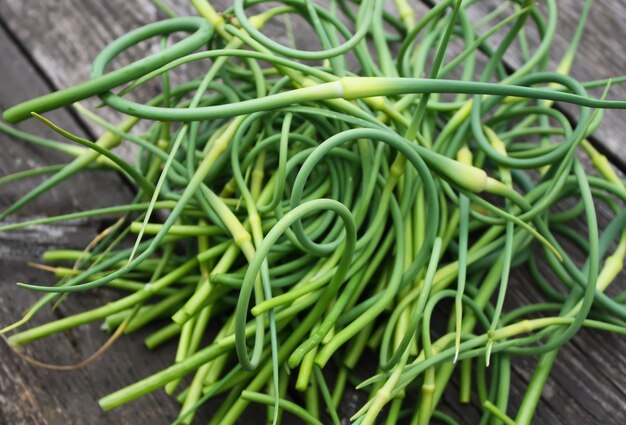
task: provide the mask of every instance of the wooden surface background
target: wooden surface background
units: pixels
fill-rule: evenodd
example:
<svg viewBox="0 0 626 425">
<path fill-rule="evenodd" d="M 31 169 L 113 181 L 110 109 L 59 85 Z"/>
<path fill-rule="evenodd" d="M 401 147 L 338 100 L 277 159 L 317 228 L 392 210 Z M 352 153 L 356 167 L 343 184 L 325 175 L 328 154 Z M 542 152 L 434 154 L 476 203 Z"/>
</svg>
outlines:
<svg viewBox="0 0 626 425">
<path fill-rule="evenodd" d="M 80 82 L 87 77 L 91 61 L 106 44 L 127 31 L 165 16 L 148 0 L 63 0 L 0 0 L 0 111 L 26 99 Z M 98 398 L 168 365 L 173 356 L 173 344 L 152 354 L 143 345 L 140 338 L 124 338 L 115 344 L 101 360 L 83 369 L 70 372 L 56 372 L 33 367 L 19 358 L 4 343 L 0 343 L 0 424 L 167 424 L 175 417 L 178 405 L 160 391 L 112 412 L 102 412 L 96 402 Z M 535 416 L 537 424 L 626 424 L 626 339 L 607 333 L 583 331 L 562 349 Z M 14 322 L 37 297 L 33 294 L 17 288 L 15 282 L 48 282 L 50 277 L 25 265 L 27 261 L 38 261 L 42 252 L 48 248 L 80 247 L 89 241 L 103 225 L 97 218 L 9 233 L 0 233 L 0 327 Z M 626 50 L 622 47 L 626 36 L 626 3 L 622 0 L 595 1 L 572 74 L 583 80 L 626 74 Z M 19 212 L 13 219 L 23 219 L 121 203 L 130 199 L 131 192 L 117 175 L 94 172 L 63 184 Z M 94 325 L 67 332 L 26 348 L 24 352 L 46 362 L 70 364 L 86 358 L 104 342 L 107 336 Z M 0 134 L 0 176 L 23 169 L 64 161 L 63 156 L 41 151 Z M 597 132 L 594 142 L 623 170 L 626 165 L 626 151 L 623 138 L 626 133 L 626 113 L 607 112 L 604 126 Z M 561 0 L 559 4 L 561 25 L 554 48 L 557 61 L 573 31 L 582 0 Z M 37 323 L 83 310 L 112 296 L 104 290 L 96 294 L 78 295 L 54 312 L 45 312 L 36 318 Z M 534 360 L 515 359 L 512 379 L 516 382 L 512 392 L 512 412 L 517 404 L 533 370 Z M 66 110 L 49 114 L 53 120 L 73 132 L 91 137 L 97 129 Z M 515 305 L 537 296 L 526 284 L 528 276 L 515 275 L 508 302 Z M 4 208 L 40 181 L 33 179 L 25 183 L 4 188 L 0 192 L 0 209 Z M 477 423 L 477 411 L 470 407 L 455 412 L 451 393 L 443 402 L 442 409 L 466 424 Z M 36 134 L 50 134 L 38 123 L 30 121 L 19 126 Z M 473 8 L 476 14 L 484 13 L 499 2 L 486 1 Z M 626 99 L 626 88 L 614 87 L 608 97 Z M 189 13 L 189 7 L 172 0 L 172 4 L 179 13 Z M 520 63 L 513 54 L 508 60 L 512 68 Z M 433 4 L 425 2 L 415 7 L 422 11 Z M 242 423 L 257 423 L 250 415 Z M 625 277 L 622 272 L 620 286 L 624 288 Z"/>
</svg>

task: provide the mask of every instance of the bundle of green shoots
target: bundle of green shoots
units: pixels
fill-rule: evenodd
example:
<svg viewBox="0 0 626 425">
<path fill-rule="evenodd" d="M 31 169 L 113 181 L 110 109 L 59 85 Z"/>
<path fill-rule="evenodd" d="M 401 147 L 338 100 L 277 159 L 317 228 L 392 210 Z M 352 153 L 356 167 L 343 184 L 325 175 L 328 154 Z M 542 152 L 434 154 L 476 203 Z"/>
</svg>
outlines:
<svg viewBox="0 0 626 425">
<path fill-rule="evenodd" d="M 12 334 L 8 341 L 16 347 L 71 328 L 102 320 L 107 331 L 129 334 L 150 324 L 149 349 L 176 338 L 179 346 L 172 366 L 99 400 L 109 410 L 163 387 L 183 404 L 177 423 L 191 423 L 197 408 L 211 398 L 222 397 L 221 407 L 212 414 L 211 424 L 234 424 L 251 402 L 268 405 L 268 421 L 277 423 L 286 411 L 309 423 L 341 423 L 337 410 L 350 386 L 366 395 L 350 420 L 357 424 L 457 422 L 437 408 L 455 370 L 460 369 L 461 404 L 475 398 L 483 412 L 482 424 L 529 424 L 558 351 L 583 327 L 626 334 L 626 292 L 612 298 L 603 293 L 621 271 L 626 249 L 625 183 L 586 138 L 600 125 L 602 108 L 626 108 L 626 102 L 592 98 L 586 89 L 611 85 L 610 81 L 578 82 L 568 76 L 591 2 L 587 0 L 576 32 L 556 71 L 550 71 L 550 53 L 557 29 L 556 0 L 547 0 L 545 11 L 530 0 L 517 0 L 472 24 L 467 14 L 473 0 L 443 0 L 419 18 L 404 0 L 395 0 L 396 14 L 384 9 L 383 0 L 337 0 L 322 8 L 311 0 L 285 0 L 252 16 L 250 8 L 261 1 L 235 0 L 232 8 L 218 14 L 206 0 L 191 0 L 200 17 L 176 17 L 137 28 L 110 44 L 96 57 L 89 81 L 6 109 L 3 120 L 11 124 L 33 116 L 83 148 L 34 137 L 2 123 L 0 129 L 20 139 L 77 155 L 72 162 L 4 177 L 2 183 L 45 173 L 52 176 L 1 214 L 2 220 L 48 189 L 88 168 L 104 167 L 121 174 L 138 188 L 132 203 L 8 225 L 1 231 L 83 217 L 118 215 L 119 220 L 84 250 L 49 251 L 43 259 L 72 265 L 51 267 L 60 279 L 55 286 L 20 285 L 46 294 L 7 332 L 20 327 L 61 296 L 104 286 L 119 289 L 119 299 L 100 307 Z M 269 21 L 295 15 L 307 21 L 319 39 L 320 50 L 302 50 L 279 44 L 262 33 Z M 38 114 L 69 105 L 105 130 L 95 143 L 72 135 Z M 508 280 L 514 269 L 527 270 L 544 301 L 504 310 Z M 534 356 L 540 358 L 517 412 L 508 409 L 513 356 Z M 124 51 L 143 40 L 158 38 L 161 51 L 113 71 L 109 64 Z M 128 117 L 114 126 L 75 102 L 94 96 Z M 169 78 L 181 65 L 203 60 L 205 75 L 175 86 Z M 159 81 L 162 93 L 142 105 L 123 96 L 150 81 Z M 138 146 L 136 160 L 130 164 L 111 150 L 124 140 Z M 599 230 L 594 199 L 602 199 L 612 213 L 608 225 Z M 503 58 L 519 45 L 524 65 L 510 74 Z M 577 112 L 574 125 L 552 103 L 575 104 Z M 566 249 L 566 243 L 581 245 L 586 254 L 582 261 Z M 541 40 L 533 50 L 528 40 L 534 31 Z M 432 315 L 450 318 L 436 327 Z M 187 36 L 174 42 L 171 35 L 182 31 Z M 453 56 L 447 46 L 462 46 Z M 132 131 L 142 121 L 147 131 Z"/>
</svg>

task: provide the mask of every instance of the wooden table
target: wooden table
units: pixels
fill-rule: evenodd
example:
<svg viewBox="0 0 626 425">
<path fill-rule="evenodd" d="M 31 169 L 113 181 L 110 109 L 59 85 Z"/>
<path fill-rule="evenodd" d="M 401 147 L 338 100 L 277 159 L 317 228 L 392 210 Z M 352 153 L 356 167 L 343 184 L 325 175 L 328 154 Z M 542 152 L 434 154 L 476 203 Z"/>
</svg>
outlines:
<svg viewBox="0 0 626 425">
<path fill-rule="evenodd" d="M 77 83 L 87 78 L 91 60 L 102 47 L 128 30 L 164 17 L 150 1 L 44 0 L 37 1 L 1 0 L 0 5 L 0 109 L 4 109 L 22 100 Z M 155 353 L 148 352 L 139 338 L 119 340 L 98 363 L 76 371 L 60 372 L 33 367 L 12 352 L 5 343 L 0 344 L 0 424 L 167 424 L 176 414 L 178 405 L 160 390 L 114 412 L 102 412 L 96 402 L 99 397 L 167 366 L 173 356 L 173 344 Z M 535 416 L 537 424 L 626 424 L 626 339 L 607 333 L 583 331 L 562 350 L 544 391 L 543 398 Z M 48 248 L 77 247 L 86 244 L 106 223 L 93 219 L 10 233 L 0 233 L 0 327 L 11 323 L 37 298 L 34 294 L 16 287 L 15 282 L 49 282 L 49 275 L 25 265 L 26 261 L 38 261 L 42 252 Z M 595 3 L 572 75 L 582 80 L 621 75 L 626 71 L 626 3 L 621 0 L 604 0 Z M 61 185 L 19 212 L 15 218 L 57 214 L 124 202 L 130 199 L 131 190 L 114 174 L 93 172 Z M 25 353 L 51 363 L 73 363 L 90 356 L 108 337 L 95 326 L 86 326 L 45 340 L 28 347 Z M 65 157 L 19 143 L 0 133 L 0 176 L 26 168 L 61 162 Z M 623 139 L 626 129 L 626 113 L 618 111 L 606 113 L 605 123 L 595 136 L 594 143 L 624 171 L 626 156 Z M 581 0 L 559 1 L 561 29 L 554 47 L 556 52 L 563 51 L 577 21 Z M 53 312 L 45 312 L 36 319 L 38 323 L 85 309 L 111 296 L 105 291 L 77 296 Z M 53 120 L 75 133 L 93 136 L 95 130 L 68 109 L 49 114 Z M 512 393 L 513 407 L 519 400 L 532 371 L 533 361 L 515 358 L 512 378 L 517 382 Z M 0 190 L 0 209 L 10 204 L 40 180 L 35 179 Z M 522 275 L 512 283 L 510 298 L 521 303 L 530 296 Z M 465 423 L 476 423 L 477 411 L 470 408 L 457 413 L 444 398 L 443 409 Z M 18 126 L 36 134 L 49 134 L 43 126 L 31 120 Z M 626 91 L 622 86 L 611 90 L 610 97 L 626 99 Z M 482 2 L 478 7 L 488 11 L 492 2 Z M 520 63 L 512 56 L 508 62 L 513 68 Z M 176 11 L 189 12 L 188 6 L 178 6 Z M 241 423 L 256 423 L 250 415 Z M 622 289 L 626 280 L 623 272 L 620 277 Z M 422 11 L 433 4 L 415 6 Z"/>
</svg>

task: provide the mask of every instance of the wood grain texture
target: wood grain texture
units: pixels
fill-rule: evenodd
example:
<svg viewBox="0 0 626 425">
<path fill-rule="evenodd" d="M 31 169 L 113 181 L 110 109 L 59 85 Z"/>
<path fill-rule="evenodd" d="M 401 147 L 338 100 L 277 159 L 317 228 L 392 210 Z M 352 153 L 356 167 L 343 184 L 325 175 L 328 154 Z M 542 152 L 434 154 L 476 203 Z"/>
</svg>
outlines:
<svg viewBox="0 0 626 425">
<path fill-rule="evenodd" d="M 0 108 L 5 108 L 27 98 L 80 82 L 88 75 L 91 61 L 101 48 L 130 29 L 164 17 L 150 0 L 123 1 L 41 0 L 34 9 L 31 3 L 20 0 L 0 0 L 0 19 L 44 74 L 40 75 L 7 34 L 0 31 L 0 49 L 3 59 L 0 65 Z M 177 405 L 160 391 L 111 413 L 103 413 L 95 402 L 100 396 L 162 368 L 171 362 L 173 346 L 154 354 L 143 348 L 140 337 L 120 340 L 97 364 L 75 372 L 51 372 L 35 368 L 23 362 L 3 344 L 0 351 L 0 424 L 80 424 L 84 423 L 111 424 L 166 424 L 176 415 Z M 626 356 L 626 339 L 605 333 L 584 331 L 562 350 L 548 382 L 534 422 L 538 424 L 626 424 Z M 10 322 L 35 300 L 34 295 L 14 287 L 16 281 L 41 282 L 47 276 L 24 266 L 24 261 L 37 260 L 42 251 L 51 247 L 77 247 L 85 244 L 102 224 L 95 220 L 45 228 L 41 231 L 0 234 L 0 266 L 3 294 L 0 298 L 0 326 Z M 584 80 L 619 75 L 626 69 L 626 57 L 621 46 L 626 30 L 621 24 L 626 18 L 626 5 L 617 0 L 595 2 L 573 75 Z M 91 206 L 123 202 L 130 196 L 121 181 L 112 175 L 87 175 L 79 184 L 69 183 L 42 198 L 20 214 L 22 218 L 35 214 L 56 214 Z M 27 348 L 26 353 L 50 362 L 71 363 L 85 358 L 104 342 L 106 336 L 93 325 L 67 333 Z M 0 134 L 3 154 L 0 158 L 0 175 L 33 165 L 54 163 L 62 158 L 9 140 Z M 624 114 L 609 112 L 597 140 L 618 157 L 626 158 L 621 138 L 626 128 Z M 514 359 L 511 413 L 514 412 L 532 372 L 534 360 Z M 564 50 L 581 3 L 574 0 L 559 1 L 563 25 L 554 48 L 556 52 Z M 540 296 L 528 287 L 529 277 L 517 270 L 510 287 L 509 307 L 534 301 Z M 39 321 L 85 309 L 110 295 L 103 291 L 99 296 L 77 296 L 56 312 L 40 316 Z M 456 404 L 454 390 L 444 396 L 443 409 L 467 425 L 477 423 L 478 411 L 473 406 L 453 410 L 451 406 Z M 66 111 L 49 115 L 69 130 L 81 133 L 81 126 Z M 0 209 L 32 186 L 20 185 L 15 191 L 0 190 Z M 24 128 L 37 133 L 50 135 L 37 123 L 27 122 Z M 343 416 L 349 416 L 357 404 L 348 402 L 342 408 Z M 617 87 L 610 95 L 615 98 L 626 98 L 626 90 Z M 111 188 L 96 198 L 95 189 L 104 183 Z M 172 1 L 177 11 L 184 12 L 190 9 Z M 491 7 L 489 2 L 479 2 L 483 12 Z M 255 424 L 254 415 L 249 415 L 242 422 Z M 515 57 L 510 57 L 511 66 L 520 65 Z M 620 280 L 623 289 L 626 278 L 622 273 Z"/>
<path fill-rule="evenodd" d="M 587 25 L 580 42 L 570 75 L 580 81 L 588 81 L 619 76 L 626 74 L 626 56 L 623 45 L 626 34 L 624 23 L 626 19 L 626 2 L 618 0 L 601 0 L 593 2 L 588 16 Z M 626 122 L 623 112 L 618 110 L 607 110 L 604 114 L 603 125 L 595 132 L 596 141 L 607 151 L 612 153 L 613 160 L 619 164 L 622 169 L 626 169 L 626 146 L 623 135 L 626 131 Z M 551 69 L 555 70 L 559 62 L 570 43 L 580 16 L 584 2 L 580 0 L 558 0 L 558 29 L 551 47 Z M 494 10 L 501 2 L 497 0 L 481 0 L 470 8 L 470 14 L 477 18 Z M 514 69 L 524 63 L 518 49 L 515 45 L 506 58 L 508 64 Z M 607 95 L 607 99 L 626 99 L 626 84 L 612 86 Z M 529 36 L 531 50 L 538 44 L 538 36 Z M 597 96 L 602 96 L 603 87 L 590 92 Z M 575 116 L 576 108 L 560 105 Z M 497 35 L 493 38 L 492 45 L 496 46 L 501 37 Z M 538 2 L 539 6 L 545 9 L 545 2 Z"/>
<path fill-rule="evenodd" d="M 89 74 L 91 62 L 98 52 L 111 41 L 133 28 L 167 17 L 149 0 L 121 1 L 39 0 L 35 9 L 31 2 L 20 0 L 1 0 L 0 5 L 0 17 L 15 35 L 57 88 L 70 86 L 84 80 Z M 588 25 L 580 45 L 577 58 L 571 73 L 574 77 L 583 81 L 623 75 L 626 68 L 626 56 L 623 52 L 623 41 L 626 36 L 626 29 L 623 23 L 626 18 L 626 2 L 619 0 L 601 0 L 594 2 L 589 16 Z M 626 123 L 619 111 L 606 111 L 604 124 L 596 134 L 598 142 L 607 150 L 613 153 L 622 168 L 626 168 L 626 149 L 622 136 L 626 131 Z M 553 67 L 569 43 L 582 7 L 582 0 L 558 0 L 559 28 L 553 48 Z M 500 2 L 496 0 L 482 0 L 472 8 L 478 16 L 494 9 Z M 194 13 L 186 1 L 177 0 L 168 2 L 178 14 Z M 626 98 L 626 84 L 612 87 L 608 97 L 618 99 Z M 315 47 L 304 29 L 299 26 L 299 47 Z M 281 28 L 270 28 L 267 34 L 285 39 Z M 521 62 L 518 55 L 511 55 L 507 58 L 513 67 L 519 66 Z M 212 1 L 218 11 L 231 3 L 226 0 Z M 419 13 L 424 9 L 419 0 L 412 0 Z M 123 152 L 130 156 L 131 150 L 127 147 Z M 428 4 L 434 4 L 435 0 L 422 0 Z M 121 61 L 129 61 L 131 57 L 125 56 Z"/>
<path fill-rule="evenodd" d="M 31 425 L 47 424 L 51 425 L 96 423 L 101 424 L 161 423 L 174 416 L 174 404 L 170 398 L 158 393 L 143 400 L 136 406 L 122 409 L 113 413 L 103 413 L 95 401 L 99 396 L 167 365 L 168 351 L 139 368 L 135 366 L 147 353 L 140 340 L 124 340 L 112 347 L 106 361 L 100 361 L 83 369 L 70 372 L 56 372 L 33 367 L 19 358 L 4 342 L 0 342 L 0 424 Z M 49 275 L 26 266 L 26 261 L 39 261 L 43 250 L 54 248 L 75 248 L 83 246 L 93 238 L 102 226 L 100 220 L 84 220 L 61 225 L 40 226 L 31 230 L 0 233 L 0 326 L 4 327 L 19 318 L 25 309 L 38 299 L 39 295 L 17 288 L 15 282 L 46 283 L 51 281 Z M 87 208 L 129 202 L 130 193 L 119 177 L 113 173 L 86 173 L 79 179 L 64 183 L 18 212 L 13 219 L 25 220 L 36 216 L 61 214 Z M 0 51 L 2 55 L 0 86 L 0 109 L 4 109 L 27 96 L 32 96 L 48 91 L 48 87 L 10 40 L 7 34 L 0 28 Z M 105 342 L 107 335 L 100 331 L 97 324 L 58 335 L 43 343 L 27 347 L 23 352 L 43 361 L 58 364 L 70 364 L 79 362 L 94 352 Z M 66 157 L 33 147 L 0 134 L 0 175 L 5 175 L 22 169 L 67 161 Z M 92 294 L 73 297 L 54 312 L 44 311 L 34 322 L 41 323 L 81 311 L 110 299 L 112 294 L 100 290 Z M 0 209 L 4 209 L 42 179 L 34 179 L 23 184 L 4 186 L 0 192 Z M 79 125 L 64 110 L 49 114 L 51 119 L 76 134 L 83 133 Z M 54 137 L 43 125 L 29 120 L 19 127 L 36 134 Z"/>
</svg>

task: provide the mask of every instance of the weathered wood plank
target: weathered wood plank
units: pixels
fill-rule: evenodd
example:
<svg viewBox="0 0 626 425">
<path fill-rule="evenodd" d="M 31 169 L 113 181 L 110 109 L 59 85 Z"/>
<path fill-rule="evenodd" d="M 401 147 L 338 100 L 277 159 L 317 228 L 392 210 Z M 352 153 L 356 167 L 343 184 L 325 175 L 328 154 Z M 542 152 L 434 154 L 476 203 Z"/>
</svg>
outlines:
<svg viewBox="0 0 626 425">
<path fill-rule="evenodd" d="M 620 336 L 598 331 L 583 330 L 561 349 L 542 394 L 542 399 L 537 408 L 534 423 L 540 424 L 597 423 L 618 425 L 626 422 L 626 410 L 624 406 L 626 383 L 624 354 L 626 350 L 626 339 Z M 536 360 L 517 357 L 512 359 L 514 381 L 509 412 L 514 415 L 520 400 L 534 370 Z M 507 295 L 511 307 L 536 302 L 545 298 L 537 293 L 533 287 L 529 276 L 520 276 L 520 271 L 515 271 L 515 279 Z M 616 281 L 616 285 L 624 290 L 626 275 L 623 271 Z M 607 215 L 602 214 L 605 220 Z"/>
<path fill-rule="evenodd" d="M 151 0 L 132 1 L 96 2 L 73 0 L 60 2 L 47 0 L 38 3 L 36 8 L 24 2 L 11 0 L 0 2 L 0 17 L 32 59 L 43 72 L 56 89 L 74 85 L 88 78 L 92 61 L 100 50 L 110 42 L 131 29 L 162 18 Z M 116 149 L 124 158 L 131 158 L 134 151 L 132 146 L 125 144 Z M 117 116 L 115 112 L 104 108 L 103 114 L 107 119 L 115 120 Z M 84 120 L 83 122 L 95 135 L 101 131 L 96 125 Z M 86 105 L 93 108 L 99 103 L 95 98 L 85 101 Z M 33 92 L 34 97 L 49 92 L 50 88 L 44 87 L 38 92 Z M 21 101 L 27 99 L 23 92 L 16 100 Z"/>
<path fill-rule="evenodd" d="M 70 372 L 59 372 L 42 369 L 29 365 L 12 352 L 3 340 L 0 347 L 0 424 L 77 424 L 90 423 L 107 424 L 161 422 L 175 415 L 176 409 L 171 399 L 160 392 L 141 401 L 138 405 L 111 413 L 102 412 L 95 401 L 102 395 L 167 365 L 172 352 L 166 349 L 148 364 L 136 360 L 145 356 L 147 351 L 138 340 L 123 339 L 114 344 L 107 356 L 83 369 Z M 70 224 L 51 226 L 41 226 L 35 231 L 0 233 L 0 262 L 2 294 L 0 298 L 0 326 L 4 327 L 16 320 L 40 296 L 15 286 L 16 282 L 46 283 L 50 281 L 49 275 L 26 266 L 25 261 L 40 261 L 40 253 L 49 248 L 81 248 L 94 237 L 101 225 L 98 220 L 85 220 Z M 83 174 L 79 180 L 63 184 L 18 212 L 15 216 L 25 220 L 30 217 L 71 212 L 89 207 L 112 205 L 126 202 L 131 198 L 128 190 L 119 177 L 112 173 L 99 172 Z M 7 34 L 0 28 L 0 50 L 3 56 L 0 83 L 0 110 L 12 105 L 26 96 L 31 96 L 49 91 L 48 87 L 11 42 Z M 27 347 L 23 352 L 42 361 L 59 364 L 71 364 L 82 360 L 97 350 L 108 337 L 95 325 L 58 335 L 42 343 Z M 0 134 L 0 176 L 22 169 L 67 161 L 63 155 L 33 147 Z M 111 293 L 102 291 L 86 295 L 80 295 L 63 304 L 55 311 L 43 311 L 33 320 L 38 324 L 86 309 L 110 299 Z M 25 183 L 3 186 L 0 197 L 0 209 L 3 209 L 41 180 L 34 179 Z M 82 133 L 80 126 L 64 111 L 58 111 L 50 114 L 51 119 L 73 132 Z M 20 125 L 24 129 L 39 135 L 55 137 L 40 124 L 30 121 Z"/>
<path fill-rule="evenodd" d="M 2 386 L 8 380 L 0 380 L 0 394 L 18 394 L 23 387 L 28 389 L 17 408 L 18 398 L 0 404 L 0 422 L 5 419 L 9 423 L 78 423 L 88 415 L 98 423 L 160 423 L 172 417 L 175 405 L 160 393 L 109 414 L 101 412 L 94 401 L 96 397 L 169 364 L 167 355 L 150 355 L 150 365 L 136 361 L 147 355 L 141 344 L 120 341 L 100 364 L 106 364 L 107 370 L 99 370 L 94 366 L 82 371 L 65 374 L 37 370 L 23 364 L 3 347 L 3 358 L 14 357 L 2 365 L 3 373 L 12 376 L 7 387 Z M 162 17 L 150 0 L 97 2 L 73 0 L 58 2 L 47 0 L 39 2 L 36 14 L 25 1 L 7 0 L 0 3 L 0 16 L 50 78 L 56 87 L 64 87 L 82 81 L 88 74 L 91 61 L 97 52 L 110 41 L 128 30 Z M 537 412 L 536 423 L 626 423 L 626 413 L 622 407 L 626 385 L 626 362 L 608 357 L 606 353 L 626 352 L 626 341 L 622 338 L 595 332 L 582 332 L 560 355 L 544 394 L 544 399 Z M 619 24 L 617 16 L 624 16 L 624 6 L 616 0 L 603 4 L 596 4 L 590 19 L 590 28 L 601 28 L 603 33 L 588 31 L 581 47 L 582 66 L 576 67 L 573 73 L 578 78 L 589 79 L 615 75 L 626 68 L 626 55 L 604 55 L 601 50 L 610 47 L 618 53 L 620 36 L 625 31 Z M 42 352 L 30 351 L 44 358 L 70 362 L 66 357 L 60 357 L 59 352 L 68 351 L 74 360 L 85 357 L 104 341 L 104 336 L 93 327 L 73 332 L 81 342 L 74 348 L 68 335 L 57 343 L 65 348 L 61 351 L 50 342 L 38 345 Z M 63 242 L 51 240 L 23 244 L 20 249 L 33 253 L 48 246 L 72 245 L 84 242 L 96 231 L 97 223 L 83 223 L 63 228 Z M 599 134 L 601 142 L 618 155 L 625 151 L 618 144 L 626 122 L 617 114 L 607 113 L 607 122 Z M 62 212 L 62 208 L 80 208 L 83 192 L 70 201 L 63 197 L 80 188 L 68 184 L 66 190 L 52 196 L 50 200 L 37 204 L 35 208 L 49 208 L 48 213 Z M 44 84 L 34 85 L 29 82 L 30 91 L 16 91 L 13 84 L 0 85 L 14 97 L 0 91 L 1 106 L 6 107 L 26 98 L 50 91 Z M 512 412 L 530 375 L 533 362 L 518 358 L 515 362 L 515 378 L 521 385 L 514 386 Z M 20 289 L 0 304 L 3 317 L 15 317 L 21 308 L 32 302 Z M 570 23 L 560 35 L 554 50 L 562 49 L 575 22 L 571 16 L 581 7 L 572 0 L 563 1 L 562 19 Z M 527 277 L 519 277 L 511 285 L 511 298 L 520 304 L 528 301 Z M 45 277 L 38 271 L 24 270 L 5 276 L 8 286 L 18 280 L 34 281 Z M 474 423 L 477 414 L 473 407 L 454 413 L 463 423 Z M 56 381 L 60 375 L 64 378 L 60 385 L 68 385 L 68 394 L 57 393 L 41 382 Z M 15 261 L 6 259 L 0 250 L 1 270 L 17 269 Z M 81 131 L 69 118 L 57 118 L 72 131 Z M 17 68 L 21 74 L 29 68 L 23 57 Z M 84 308 L 89 301 L 78 297 L 79 303 L 71 308 Z M 616 98 L 626 98 L 626 93 L 619 90 L 610 94 Z M 607 33 L 606 28 L 611 28 L 610 37 L 603 38 L 598 35 Z M 49 160 L 49 156 L 40 154 L 40 162 Z M 23 259 L 22 255 L 14 254 L 14 259 Z M 0 45 L 1 52 L 11 48 Z M 583 64 L 594 63 L 593 69 Z M 0 167 L 9 167 L 0 160 Z M 1 239 L 3 246 L 9 242 Z"/>
<path fill-rule="evenodd" d="M 562 349 L 554 366 L 535 416 L 536 423 L 611 423 L 620 424 L 626 422 L 626 376 L 626 357 L 619 355 L 614 358 L 612 353 L 626 353 L 626 342 L 624 338 L 616 335 L 584 330 Z M 626 17 L 626 4 L 616 1 L 593 3 L 571 73 L 577 80 L 586 81 L 623 75 L 626 68 L 626 58 L 620 45 L 626 31 L 619 17 Z M 623 171 L 626 166 L 626 152 L 622 140 L 626 124 L 624 111 L 606 110 L 603 123 L 594 135 L 596 145 L 604 149 Z M 558 30 L 552 48 L 552 69 L 556 69 L 558 62 L 569 45 L 582 8 L 582 2 L 570 0 L 557 1 L 558 11 Z M 511 412 L 515 412 L 515 400 L 519 400 L 534 368 L 534 363 L 525 359 L 516 359 L 513 364 L 515 373 L 521 384 L 514 387 L 512 395 L 513 403 Z M 525 304 L 540 297 L 530 295 L 526 279 L 516 279 L 509 296 L 517 304 Z M 470 10 L 474 18 L 481 17 L 495 9 L 502 2 L 487 0 L 476 3 Z M 622 85 L 612 86 L 607 98 L 614 99 L 626 99 L 626 87 Z M 514 70 L 523 63 L 518 50 L 514 49 L 505 59 Z M 615 285 L 609 292 L 625 288 L 626 274 L 623 270 Z M 568 105 L 558 105 L 576 117 L 576 108 Z M 530 34 L 531 50 L 539 41 Z M 497 46 L 500 37 L 495 36 L 493 45 Z M 593 93 L 599 96 L 602 91 L 596 89 Z"/>
<path fill-rule="evenodd" d="M 6 0 L 0 3 L 0 16 L 21 41 L 37 63 L 43 68 L 56 87 L 66 87 L 82 81 L 89 75 L 91 61 L 106 44 L 133 28 L 166 17 L 150 0 L 97 2 L 91 1 L 69 0 L 62 2 L 51 0 L 40 1 L 36 10 L 28 3 L 18 0 Z M 626 4 L 618 0 L 608 0 L 592 5 L 588 26 L 580 46 L 577 60 L 571 74 L 582 81 L 621 75 L 626 67 L 626 55 L 620 54 L 622 41 L 626 36 L 626 29 L 619 18 L 626 15 Z M 626 150 L 622 142 L 622 136 L 626 130 L 626 121 L 620 111 L 606 111 L 604 124 L 596 134 L 596 138 L 605 149 L 612 152 L 618 161 L 625 156 Z M 559 28 L 553 47 L 554 66 L 568 45 L 582 7 L 582 2 L 575 0 L 558 1 L 559 15 Z M 492 11 L 499 1 L 480 1 L 470 9 L 480 14 Z M 613 86 L 608 98 L 626 99 L 626 85 Z M 174 11 L 183 14 L 193 13 L 187 2 L 171 1 Z M 218 11 L 231 2 L 221 0 L 213 2 Z M 510 56 L 511 66 L 520 66 L 519 56 Z M 620 164 L 626 167 L 626 159 Z M 433 4 L 432 0 L 424 1 Z M 95 105 L 95 101 L 87 104 Z"/>
<path fill-rule="evenodd" d="M 618 0 L 608 0 L 592 3 L 585 29 L 570 74 L 579 81 L 589 81 L 625 75 L 626 66 L 626 55 L 623 48 L 623 41 L 626 36 L 626 28 L 623 21 L 626 16 L 626 3 Z M 603 123 L 594 135 L 598 144 L 612 154 L 612 159 L 618 163 L 622 169 L 626 169 L 626 149 L 623 138 L 626 128 L 625 113 L 618 110 L 606 110 Z M 583 1 L 575 0 L 558 0 L 557 4 L 558 14 L 558 29 L 551 47 L 551 69 L 555 70 L 557 65 L 571 41 L 583 7 Z M 503 2 L 495 0 L 477 1 L 469 10 L 474 17 L 483 16 L 492 11 Z M 626 99 L 626 84 L 612 85 L 606 99 Z M 517 44 L 507 56 L 507 62 L 515 69 L 523 63 Z M 530 52 L 538 42 L 537 34 L 530 31 Z M 602 96 L 603 87 L 590 92 L 597 96 Z M 492 45 L 496 45 L 502 36 L 495 35 Z M 576 108 L 565 106 L 565 109 L 575 114 Z M 541 8 L 545 10 L 545 2 L 537 2 Z M 434 3 L 433 0 L 424 0 L 428 3 Z"/>
</svg>

